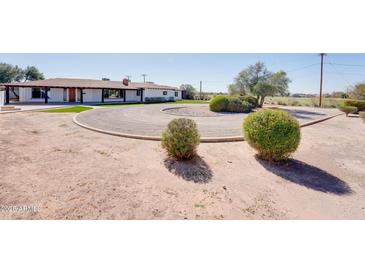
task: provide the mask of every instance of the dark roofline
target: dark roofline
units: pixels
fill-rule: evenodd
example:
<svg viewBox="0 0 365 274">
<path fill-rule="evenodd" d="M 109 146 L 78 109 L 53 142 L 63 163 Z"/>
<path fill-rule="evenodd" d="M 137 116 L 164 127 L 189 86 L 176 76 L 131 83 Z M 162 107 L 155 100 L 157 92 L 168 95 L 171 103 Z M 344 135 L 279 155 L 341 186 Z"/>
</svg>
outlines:
<svg viewBox="0 0 365 274">
<path fill-rule="evenodd" d="M 92 89 L 113 89 L 128 90 L 151 89 L 166 89 L 179 90 L 178 88 L 174 87 L 148 83 L 134 83 L 132 82 L 128 85 L 124 85 L 122 81 L 112 81 L 98 80 L 88 79 L 66 78 L 51 78 L 49 79 L 24 82 L 2 83 L 3 86 L 8 87 L 29 87 L 52 88 L 69 88 Z"/>
<path fill-rule="evenodd" d="M 21 85 L 11 84 L 13 83 L 7 84 L 7 83 L 3 85 L 6 87 L 13 87 L 30 88 L 34 87 L 41 88 L 70 88 L 89 89 L 112 89 L 119 90 L 117 89 L 124 90 L 136 90 L 143 89 L 145 88 L 127 87 L 118 88 L 110 87 L 87 87 L 75 85 L 63 86 L 42 85 Z"/>
</svg>

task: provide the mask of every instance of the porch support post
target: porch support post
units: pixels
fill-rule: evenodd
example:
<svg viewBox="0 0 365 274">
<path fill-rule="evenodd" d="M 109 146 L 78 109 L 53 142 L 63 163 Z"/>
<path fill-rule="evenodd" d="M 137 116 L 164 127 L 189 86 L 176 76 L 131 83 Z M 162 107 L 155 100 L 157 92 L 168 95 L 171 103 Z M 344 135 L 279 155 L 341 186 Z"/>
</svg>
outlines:
<svg viewBox="0 0 365 274">
<path fill-rule="evenodd" d="M 9 90 L 9 86 L 6 86 L 5 95 L 5 104 L 9 104 L 10 99 Z"/>
<path fill-rule="evenodd" d="M 46 87 L 45 90 L 45 102 L 47 105 L 48 101 L 48 92 L 49 88 Z"/>
<path fill-rule="evenodd" d="M 63 88 L 63 101 L 68 101 L 68 97 L 67 88 Z"/>
<path fill-rule="evenodd" d="M 83 104 L 83 90 L 84 89 L 80 88 L 80 103 Z"/>
<path fill-rule="evenodd" d="M 101 96 L 101 102 L 104 103 L 104 89 L 102 89 Z"/>
<path fill-rule="evenodd" d="M 141 89 L 140 92 L 140 100 L 142 104 L 143 101 L 143 89 Z"/>
<path fill-rule="evenodd" d="M 123 101 L 126 102 L 126 90 L 123 90 Z"/>
</svg>

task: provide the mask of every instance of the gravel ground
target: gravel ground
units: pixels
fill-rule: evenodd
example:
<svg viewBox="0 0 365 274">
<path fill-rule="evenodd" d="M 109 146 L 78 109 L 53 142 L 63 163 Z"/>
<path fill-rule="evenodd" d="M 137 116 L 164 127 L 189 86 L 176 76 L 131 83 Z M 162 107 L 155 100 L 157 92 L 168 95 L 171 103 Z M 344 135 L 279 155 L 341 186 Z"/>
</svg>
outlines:
<svg viewBox="0 0 365 274">
<path fill-rule="evenodd" d="M 210 144 L 200 144 L 198 158 L 191 162 L 178 163 L 166 157 L 158 142 L 129 139 L 106 135 L 84 129 L 72 123 L 73 114 L 31 113 L 1 114 L 0 121 L 1 176 L 0 181 L 0 219 L 7 219 L 365 219 L 365 124 L 358 118 L 340 116 L 302 129 L 302 141 L 300 147 L 289 163 L 283 166 L 275 166 L 256 160 L 254 151 L 245 142 Z M 34 211 L 5 211 L 6 206 L 36 206 Z"/>
</svg>

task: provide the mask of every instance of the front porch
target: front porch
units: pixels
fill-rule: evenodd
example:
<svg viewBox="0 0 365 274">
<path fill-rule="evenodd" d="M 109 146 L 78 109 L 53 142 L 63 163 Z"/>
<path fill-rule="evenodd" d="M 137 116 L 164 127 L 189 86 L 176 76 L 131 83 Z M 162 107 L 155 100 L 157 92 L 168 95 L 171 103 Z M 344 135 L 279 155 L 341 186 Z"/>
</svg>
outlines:
<svg viewBox="0 0 365 274">
<path fill-rule="evenodd" d="M 144 102 L 144 94 L 143 89 L 108 89 L 92 88 L 70 87 L 65 88 L 53 87 L 23 87 L 6 85 L 5 90 L 5 104 L 8 105 L 11 103 L 23 103 L 40 104 L 38 103 L 47 104 L 51 103 L 62 104 L 82 104 L 86 103 L 90 104 L 97 103 L 127 103 Z"/>
</svg>

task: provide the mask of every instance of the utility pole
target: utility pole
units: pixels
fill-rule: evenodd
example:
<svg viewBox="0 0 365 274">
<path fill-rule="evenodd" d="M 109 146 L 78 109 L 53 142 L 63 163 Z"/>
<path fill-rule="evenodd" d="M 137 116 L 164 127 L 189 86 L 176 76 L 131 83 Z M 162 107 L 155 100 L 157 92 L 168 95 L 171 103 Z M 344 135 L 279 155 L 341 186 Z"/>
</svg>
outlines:
<svg viewBox="0 0 365 274">
<path fill-rule="evenodd" d="M 130 75 L 126 75 L 127 80 L 130 82 L 131 75 L 130 77 Z"/>
<path fill-rule="evenodd" d="M 200 81 L 200 100 L 202 100 L 202 81 Z"/>
<path fill-rule="evenodd" d="M 324 56 L 327 54 L 323 53 L 320 53 L 321 61 L 320 79 L 320 92 L 319 103 L 319 107 L 322 107 L 322 94 L 323 78 L 323 62 Z"/>
<path fill-rule="evenodd" d="M 147 75 L 148 74 L 142 74 L 144 80 L 144 84 L 146 82 L 145 79 Z"/>
</svg>

